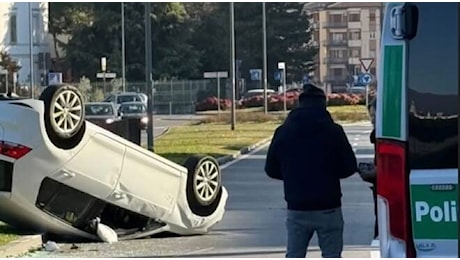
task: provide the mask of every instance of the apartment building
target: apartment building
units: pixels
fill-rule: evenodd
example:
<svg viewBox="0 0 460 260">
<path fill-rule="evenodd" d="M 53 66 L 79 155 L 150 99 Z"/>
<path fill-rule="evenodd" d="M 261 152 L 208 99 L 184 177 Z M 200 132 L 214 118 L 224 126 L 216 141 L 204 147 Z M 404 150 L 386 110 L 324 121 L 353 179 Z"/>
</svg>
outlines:
<svg viewBox="0 0 460 260">
<path fill-rule="evenodd" d="M 18 83 L 22 85 L 27 85 L 30 81 L 30 35 L 32 36 L 33 70 L 34 83 L 39 84 L 41 75 L 49 66 L 49 46 L 48 23 L 48 2 L 0 2 L 0 49 L 7 52 L 21 67 L 18 73 Z"/>
<path fill-rule="evenodd" d="M 376 74 L 379 57 L 379 47 L 381 31 L 380 27 L 383 8 L 383 3 L 376 3 L 372 2 L 366 3 L 335 2 L 333 3 L 307 3 L 304 10 L 309 14 L 312 33 L 312 43 L 320 49 L 316 58 L 317 68 L 315 72 L 316 80 L 329 90 L 333 92 L 341 92 L 345 91 L 354 84 L 354 77 L 363 72 L 360 60 L 362 58 L 374 58 L 374 62 L 369 72 L 377 78 Z"/>
</svg>

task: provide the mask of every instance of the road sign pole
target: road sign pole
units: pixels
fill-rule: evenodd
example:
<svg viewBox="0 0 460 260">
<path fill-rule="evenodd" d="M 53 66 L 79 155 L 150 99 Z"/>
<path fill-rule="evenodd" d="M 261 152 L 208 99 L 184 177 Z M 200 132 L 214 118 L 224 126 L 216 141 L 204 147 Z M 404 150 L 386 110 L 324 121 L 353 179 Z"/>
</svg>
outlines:
<svg viewBox="0 0 460 260">
<path fill-rule="evenodd" d="M 287 98 L 286 91 L 287 93 L 286 88 L 286 68 L 284 68 L 283 71 L 283 83 L 284 99 L 284 112 L 286 115 L 287 111 L 287 105 L 286 98 Z"/>
<path fill-rule="evenodd" d="M 104 71 L 103 76 L 104 74 L 103 79 L 103 86 L 104 96 L 106 93 L 106 76 Z"/>
<path fill-rule="evenodd" d="M 237 76 L 235 70 L 235 39 L 234 18 L 234 4 L 232 1 L 230 4 L 230 68 L 230 77 L 232 98 L 231 111 L 231 130 L 235 130 L 236 120 L 236 113 L 235 106 L 236 92 L 235 94 L 236 88 L 236 82 L 235 77 Z"/>
<path fill-rule="evenodd" d="M 219 75 L 220 76 L 218 72 L 217 75 L 217 91 L 218 107 L 217 105 L 218 109 L 218 115 L 220 115 L 221 100 L 220 93 L 220 79 Z"/>
<path fill-rule="evenodd" d="M 369 86 L 367 83 L 366 88 L 366 92 L 365 90 L 366 96 L 366 107 L 368 107 L 369 103 Z"/>
</svg>

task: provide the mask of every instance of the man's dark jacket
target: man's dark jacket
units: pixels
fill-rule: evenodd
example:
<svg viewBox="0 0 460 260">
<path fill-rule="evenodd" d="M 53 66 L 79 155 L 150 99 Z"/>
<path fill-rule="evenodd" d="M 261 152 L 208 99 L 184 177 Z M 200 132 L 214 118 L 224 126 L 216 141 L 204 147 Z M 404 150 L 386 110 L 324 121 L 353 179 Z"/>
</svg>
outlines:
<svg viewBox="0 0 460 260">
<path fill-rule="evenodd" d="M 340 179 L 348 177 L 357 172 L 357 163 L 356 158 L 342 127 L 334 122 L 325 106 L 316 104 L 315 99 L 311 99 L 309 103 L 293 110 L 282 125 L 276 129 L 274 136 L 267 155 L 265 169 L 268 176 L 284 181 L 284 191 L 288 209 L 305 211 L 310 210 L 322 210 L 336 208 L 341 206 L 341 194 Z"/>
</svg>

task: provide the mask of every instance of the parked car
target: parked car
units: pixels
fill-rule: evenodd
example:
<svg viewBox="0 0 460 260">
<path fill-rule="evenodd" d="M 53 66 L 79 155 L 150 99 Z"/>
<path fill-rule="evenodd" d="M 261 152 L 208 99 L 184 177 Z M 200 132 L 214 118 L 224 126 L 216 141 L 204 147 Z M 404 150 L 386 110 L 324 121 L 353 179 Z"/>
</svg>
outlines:
<svg viewBox="0 0 460 260">
<path fill-rule="evenodd" d="M 29 99 L 1 100 L 0 106 L 0 221 L 19 227 L 45 233 L 43 240 L 57 239 L 68 236 L 93 240 L 103 240 L 98 235 L 97 226 L 103 224 L 116 232 L 119 240 L 139 238 L 163 232 L 168 232 L 183 235 L 203 234 L 209 232 L 214 225 L 222 220 L 228 195 L 226 190 L 222 185 L 220 168 L 216 160 L 209 156 L 192 156 L 180 165 L 147 150 L 86 120 L 85 105 L 81 94 L 78 89 L 72 86 L 49 86 L 43 90 L 39 100 Z"/>
<path fill-rule="evenodd" d="M 251 89 L 253 90 L 249 90 L 244 94 L 242 99 L 247 99 L 251 98 L 255 96 L 263 96 L 264 94 L 264 89 Z M 272 89 L 267 89 L 267 94 L 268 96 L 273 94 L 276 92 Z"/>
<path fill-rule="evenodd" d="M 147 112 L 147 106 L 142 102 L 127 102 L 121 104 L 118 111 L 122 114 L 122 119 L 138 119 L 142 130 L 148 129 L 147 128 L 148 121 Z"/>
<path fill-rule="evenodd" d="M 99 126 L 104 127 L 115 122 L 120 120 L 121 117 L 116 107 L 113 103 L 103 102 L 91 102 L 86 104 L 85 105 L 85 119 Z"/>
</svg>

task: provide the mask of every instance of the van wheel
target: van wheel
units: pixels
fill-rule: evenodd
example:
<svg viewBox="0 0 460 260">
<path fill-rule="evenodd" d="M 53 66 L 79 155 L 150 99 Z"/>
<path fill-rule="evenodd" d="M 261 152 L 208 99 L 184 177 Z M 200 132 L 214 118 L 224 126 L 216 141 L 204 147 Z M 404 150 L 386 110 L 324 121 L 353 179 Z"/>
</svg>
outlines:
<svg viewBox="0 0 460 260">
<path fill-rule="evenodd" d="M 70 149 L 78 145 L 82 138 L 85 130 L 85 115 L 82 95 L 78 89 L 72 86 L 48 86 L 42 93 L 39 98 L 39 99 L 43 101 L 45 110 L 44 117 L 45 126 L 47 134 L 52 143 L 59 148 L 64 149 Z"/>
<path fill-rule="evenodd" d="M 184 164 L 188 171 L 187 180 L 187 188 L 186 192 L 187 196 L 187 200 L 192 212 L 200 216 L 208 216 L 215 212 L 220 200 L 222 194 L 221 171 L 218 163 L 212 156 L 192 156 L 187 159 Z"/>
</svg>

